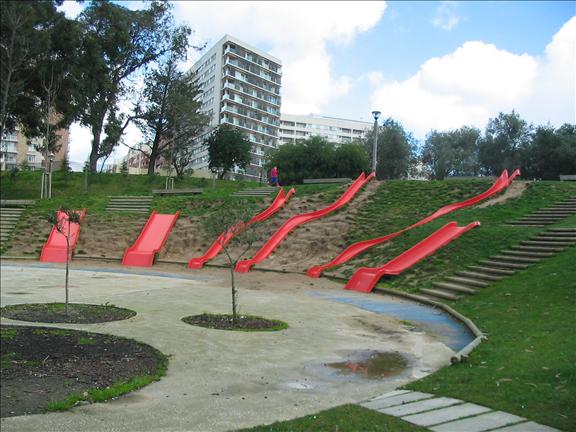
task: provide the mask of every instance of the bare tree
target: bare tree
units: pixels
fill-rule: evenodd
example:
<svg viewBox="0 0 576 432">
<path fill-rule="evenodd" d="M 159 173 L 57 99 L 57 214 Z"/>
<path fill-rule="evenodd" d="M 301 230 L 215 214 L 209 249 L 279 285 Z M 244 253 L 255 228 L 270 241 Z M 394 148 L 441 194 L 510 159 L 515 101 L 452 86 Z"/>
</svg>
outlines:
<svg viewBox="0 0 576 432">
<path fill-rule="evenodd" d="M 65 284 L 65 312 L 68 316 L 69 292 L 69 275 L 70 249 L 70 241 L 71 233 L 70 235 L 71 224 L 80 224 L 80 213 L 76 211 L 64 208 L 61 208 L 60 210 L 49 215 L 48 220 L 60 234 L 64 236 L 66 240 L 66 261 Z"/>
<path fill-rule="evenodd" d="M 260 241 L 264 238 L 264 234 L 259 224 L 253 225 L 247 223 L 256 211 L 256 207 L 254 203 L 247 201 L 239 201 L 226 208 L 221 208 L 209 216 L 205 223 L 205 228 L 208 234 L 217 238 L 228 260 L 230 272 L 232 309 L 232 323 L 236 325 L 238 314 L 238 291 L 235 283 L 234 270 L 237 263 L 251 247 L 255 242 Z"/>
</svg>

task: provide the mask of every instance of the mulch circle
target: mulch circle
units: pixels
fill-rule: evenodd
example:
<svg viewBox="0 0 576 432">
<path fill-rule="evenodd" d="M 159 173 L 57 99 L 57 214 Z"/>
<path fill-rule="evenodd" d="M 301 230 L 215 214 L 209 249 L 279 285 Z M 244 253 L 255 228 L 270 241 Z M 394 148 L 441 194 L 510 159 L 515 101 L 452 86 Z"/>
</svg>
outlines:
<svg viewBox="0 0 576 432">
<path fill-rule="evenodd" d="M 164 355 L 151 346 L 125 338 L 76 330 L 41 327 L 17 326 L 0 325 L 1 347 L 0 382 L 2 390 L 0 397 L 0 417 L 6 417 L 46 412 L 50 403 L 66 400 L 72 395 L 85 396 L 83 403 L 91 402 L 90 390 L 106 388 L 120 382 L 125 382 L 135 377 L 150 377 L 150 381 L 156 380 L 165 371 L 166 359 Z"/>
<path fill-rule="evenodd" d="M 204 314 L 184 317 L 182 321 L 188 324 L 212 329 L 225 330 L 254 331 L 276 331 L 285 329 L 289 326 L 282 321 L 276 320 L 272 320 L 260 317 L 248 315 L 238 315 L 237 319 L 233 320 L 232 314 Z"/>
<path fill-rule="evenodd" d="M 0 308 L 0 315 L 5 318 L 30 322 L 59 323 L 87 324 L 108 322 L 128 319 L 136 315 L 135 311 L 106 304 L 102 305 L 80 304 L 68 303 L 68 313 L 66 314 L 64 303 L 40 303 L 38 304 L 22 304 L 10 305 Z"/>
</svg>

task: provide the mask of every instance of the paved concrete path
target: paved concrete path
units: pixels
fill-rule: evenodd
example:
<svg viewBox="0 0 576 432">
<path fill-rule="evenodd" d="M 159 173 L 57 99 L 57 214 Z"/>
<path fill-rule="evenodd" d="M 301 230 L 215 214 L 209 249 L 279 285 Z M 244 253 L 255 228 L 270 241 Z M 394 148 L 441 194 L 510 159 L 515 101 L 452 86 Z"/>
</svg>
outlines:
<svg viewBox="0 0 576 432">
<path fill-rule="evenodd" d="M 40 324 L 35 325 L 77 329 L 129 337 L 150 344 L 171 357 L 167 373 L 163 379 L 114 401 L 80 406 L 66 412 L 3 418 L 0 424 L 3 432 L 22 431 L 226 431 L 300 417 L 342 404 L 353 403 L 387 392 L 447 365 L 453 352 L 443 343 L 422 332 L 410 331 L 397 320 L 347 304 L 312 295 L 313 292 L 336 293 L 341 291 L 341 285 L 325 280 L 311 281 L 306 276 L 253 272 L 238 277 L 241 311 L 285 321 L 291 326 L 286 331 L 263 333 L 229 332 L 191 326 L 182 322 L 181 317 L 206 312 L 230 312 L 229 273 L 225 270 L 208 269 L 197 272 L 187 271 L 175 276 L 159 273 L 156 265 L 151 273 L 131 274 L 126 268 L 116 267 L 121 273 L 114 273 L 107 269 L 83 269 L 75 262 L 70 274 L 71 302 L 98 304 L 109 303 L 137 311 L 137 315 L 129 320 L 90 325 Z M 1 304 L 60 302 L 64 299 L 64 273 L 61 266 L 44 266 L 7 263 L 3 261 L 1 269 Z M 408 367 L 400 375 L 382 380 L 375 380 L 353 375 L 342 375 L 325 364 L 344 361 L 359 351 L 398 352 L 408 361 Z M 17 321 L 2 319 L 3 324 L 25 324 Z"/>
<path fill-rule="evenodd" d="M 432 394 L 402 390 L 396 390 L 371 399 L 359 405 L 400 418 L 405 421 L 425 427 L 434 432 L 482 432 L 486 431 L 495 432 L 560 432 L 556 429 L 539 424 L 518 416 L 499 411 L 494 411 L 486 407 L 447 397 L 438 397 Z"/>
</svg>

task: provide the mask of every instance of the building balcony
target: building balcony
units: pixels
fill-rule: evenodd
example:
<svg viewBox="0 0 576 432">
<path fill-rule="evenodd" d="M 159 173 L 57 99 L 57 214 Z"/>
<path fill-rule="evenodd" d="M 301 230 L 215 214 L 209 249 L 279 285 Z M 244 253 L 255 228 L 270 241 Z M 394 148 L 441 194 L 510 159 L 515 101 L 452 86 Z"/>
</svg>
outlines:
<svg viewBox="0 0 576 432">
<path fill-rule="evenodd" d="M 262 91 L 264 91 L 271 94 L 275 96 L 279 96 L 279 90 L 266 88 L 266 86 L 260 85 L 257 83 L 252 82 L 246 79 L 239 74 L 234 73 L 234 71 L 231 72 L 230 70 L 225 70 L 224 76 L 236 79 L 240 81 L 256 88 Z"/>
<path fill-rule="evenodd" d="M 261 63 L 255 62 L 244 55 L 239 52 L 238 50 L 227 47 L 224 52 L 224 55 L 232 55 L 238 58 L 242 59 L 267 70 L 268 71 L 279 76 L 281 76 L 282 75 L 281 68 L 276 69 L 268 67 Z"/>
<path fill-rule="evenodd" d="M 251 74 L 261 79 L 267 80 L 274 85 L 280 86 L 281 84 L 280 78 L 273 77 L 266 73 L 260 73 L 250 69 L 244 67 L 236 60 L 226 59 L 225 65 L 234 67 L 241 71 Z"/>
<path fill-rule="evenodd" d="M 276 109 L 265 107 L 260 106 L 257 102 L 249 100 L 239 95 L 233 94 L 224 94 L 222 98 L 223 101 L 233 103 L 243 107 L 248 107 L 259 112 L 264 113 L 268 116 L 272 116 L 278 118 L 278 126 L 279 124 L 280 112 Z"/>
<path fill-rule="evenodd" d="M 226 80 L 222 88 L 227 89 L 231 89 L 252 97 L 259 100 L 263 101 L 265 103 L 273 105 L 280 107 L 280 96 L 273 96 L 274 101 L 268 100 L 258 96 L 258 93 L 253 90 L 245 88 L 240 85 L 234 84 Z M 230 76 L 228 77 L 233 79 L 235 78 Z M 278 102 L 275 100 L 278 99 Z"/>
<path fill-rule="evenodd" d="M 221 113 L 226 111 L 234 113 L 245 117 L 251 120 L 259 122 L 264 124 L 267 126 L 271 126 L 277 128 L 279 125 L 279 123 L 271 122 L 265 120 L 252 115 L 251 114 L 253 113 L 247 112 L 243 112 L 240 110 L 232 106 L 225 104 L 221 109 Z"/>
</svg>

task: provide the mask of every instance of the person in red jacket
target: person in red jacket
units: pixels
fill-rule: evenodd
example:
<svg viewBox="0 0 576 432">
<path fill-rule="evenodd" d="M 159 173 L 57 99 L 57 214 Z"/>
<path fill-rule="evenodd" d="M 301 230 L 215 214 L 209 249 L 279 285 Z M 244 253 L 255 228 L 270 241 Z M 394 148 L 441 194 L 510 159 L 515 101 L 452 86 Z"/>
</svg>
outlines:
<svg viewBox="0 0 576 432">
<path fill-rule="evenodd" d="M 271 169 L 270 174 L 269 184 L 272 186 L 279 186 L 279 177 L 278 170 L 277 166 L 275 166 Z"/>
</svg>

